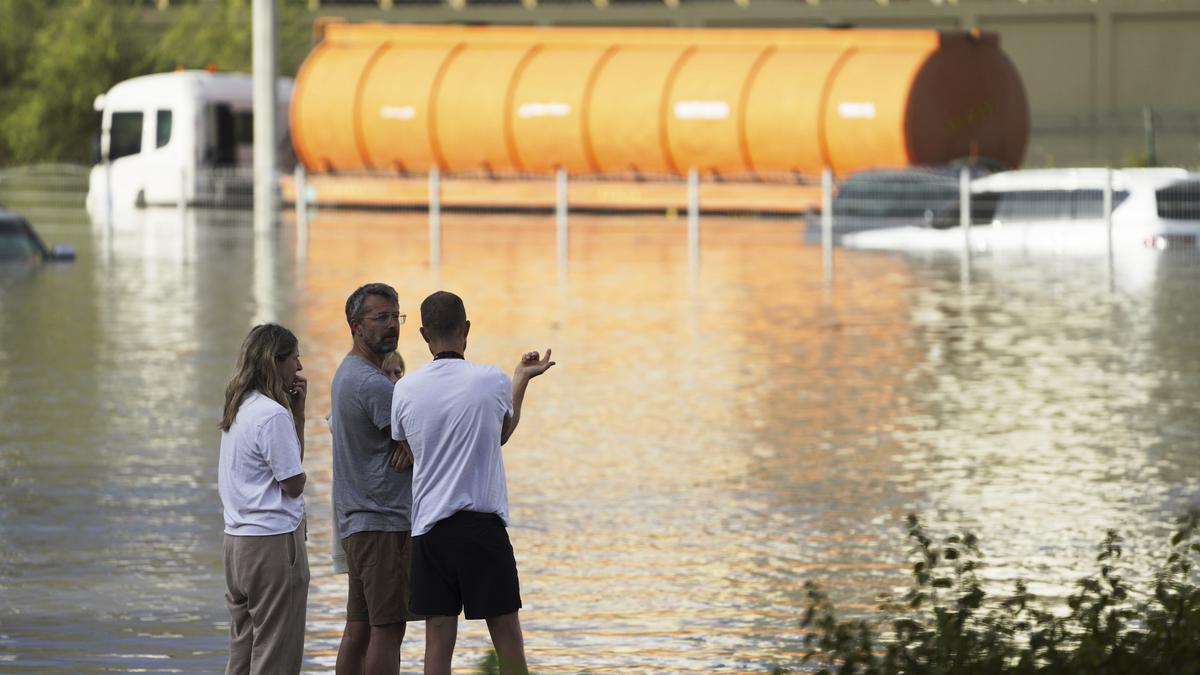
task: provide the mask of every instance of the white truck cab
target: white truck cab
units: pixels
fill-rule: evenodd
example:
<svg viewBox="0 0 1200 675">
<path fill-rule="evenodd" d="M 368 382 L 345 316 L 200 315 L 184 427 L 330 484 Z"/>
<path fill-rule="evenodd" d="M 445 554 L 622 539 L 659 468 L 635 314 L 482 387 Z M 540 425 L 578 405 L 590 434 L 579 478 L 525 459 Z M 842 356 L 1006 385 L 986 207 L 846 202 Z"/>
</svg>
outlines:
<svg viewBox="0 0 1200 675">
<path fill-rule="evenodd" d="M 107 212 L 145 206 L 212 205 L 229 206 L 248 205 L 252 195 L 253 83 L 251 74 L 188 70 L 142 76 L 121 82 L 96 98 L 94 108 L 101 113 L 101 127 L 93 149 L 93 166 L 90 173 L 86 206 L 94 221 Z M 277 147 L 280 151 L 280 170 L 288 170 L 294 161 L 286 123 L 293 82 L 283 77 L 277 81 Z"/>
</svg>

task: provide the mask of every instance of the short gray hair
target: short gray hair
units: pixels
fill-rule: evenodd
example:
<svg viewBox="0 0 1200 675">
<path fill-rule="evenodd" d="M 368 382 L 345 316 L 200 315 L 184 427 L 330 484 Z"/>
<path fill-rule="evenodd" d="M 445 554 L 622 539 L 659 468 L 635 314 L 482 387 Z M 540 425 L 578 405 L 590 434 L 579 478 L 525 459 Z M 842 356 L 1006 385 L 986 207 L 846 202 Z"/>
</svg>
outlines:
<svg viewBox="0 0 1200 675">
<path fill-rule="evenodd" d="M 375 295 L 383 297 L 394 303 L 398 304 L 398 295 L 395 289 L 388 284 L 376 282 L 364 285 L 355 290 L 348 298 L 345 305 L 345 313 L 348 324 L 359 318 L 363 310 L 363 306 L 368 295 Z"/>
</svg>

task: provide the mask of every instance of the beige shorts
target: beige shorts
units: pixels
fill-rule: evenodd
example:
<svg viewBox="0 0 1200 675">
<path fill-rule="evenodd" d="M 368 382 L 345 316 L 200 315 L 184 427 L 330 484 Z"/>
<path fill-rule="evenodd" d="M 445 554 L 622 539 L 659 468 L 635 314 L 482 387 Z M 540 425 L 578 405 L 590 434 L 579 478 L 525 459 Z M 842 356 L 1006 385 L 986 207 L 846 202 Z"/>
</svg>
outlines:
<svg viewBox="0 0 1200 675">
<path fill-rule="evenodd" d="M 382 532 L 372 531 L 355 533 L 342 540 L 349 569 L 348 595 L 346 613 L 346 621 L 367 621 L 374 626 L 393 624 L 423 618 L 409 615 L 409 573 L 411 554 L 410 532 Z"/>
</svg>

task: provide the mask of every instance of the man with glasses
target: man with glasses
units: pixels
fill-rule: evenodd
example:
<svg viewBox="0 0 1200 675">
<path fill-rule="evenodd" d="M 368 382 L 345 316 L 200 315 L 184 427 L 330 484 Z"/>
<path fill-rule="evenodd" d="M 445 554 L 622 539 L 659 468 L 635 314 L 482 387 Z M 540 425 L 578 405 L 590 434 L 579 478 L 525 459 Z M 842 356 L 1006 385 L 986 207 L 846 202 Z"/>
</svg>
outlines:
<svg viewBox="0 0 1200 675">
<path fill-rule="evenodd" d="M 393 442 L 390 427 L 392 384 L 382 369 L 382 361 L 397 347 L 399 327 L 406 317 L 399 312 L 397 292 L 388 284 L 372 283 L 356 289 L 346 301 L 345 313 L 354 344 L 333 376 L 331 399 L 332 408 L 334 516 L 342 538 L 349 575 L 346 625 L 336 663 L 336 673 L 398 674 L 400 653 L 408 616 L 412 478 L 412 459 Z"/>
</svg>

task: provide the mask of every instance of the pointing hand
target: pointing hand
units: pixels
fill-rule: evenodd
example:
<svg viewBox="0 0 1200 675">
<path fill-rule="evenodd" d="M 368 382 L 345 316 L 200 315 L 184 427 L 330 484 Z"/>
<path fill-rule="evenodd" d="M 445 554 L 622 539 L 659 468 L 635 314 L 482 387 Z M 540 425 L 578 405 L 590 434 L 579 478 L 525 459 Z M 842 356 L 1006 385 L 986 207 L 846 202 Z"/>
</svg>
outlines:
<svg viewBox="0 0 1200 675">
<path fill-rule="evenodd" d="M 522 357 L 516 369 L 515 375 L 518 377 L 523 376 L 527 378 L 535 377 L 543 373 L 557 362 L 551 361 L 551 349 L 547 348 L 544 358 L 540 357 L 539 352 L 535 351 L 526 352 Z"/>
</svg>

